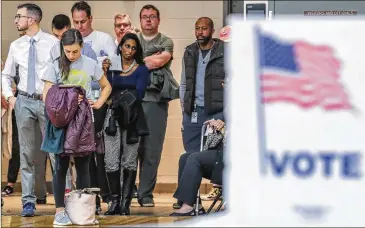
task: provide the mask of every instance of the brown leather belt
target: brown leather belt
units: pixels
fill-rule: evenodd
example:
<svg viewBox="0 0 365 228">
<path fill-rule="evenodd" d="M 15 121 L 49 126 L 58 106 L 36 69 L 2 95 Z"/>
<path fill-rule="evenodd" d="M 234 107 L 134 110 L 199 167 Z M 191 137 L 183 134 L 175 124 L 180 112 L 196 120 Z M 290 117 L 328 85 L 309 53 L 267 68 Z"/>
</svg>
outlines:
<svg viewBox="0 0 365 228">
<path fill-rule="evenodd" d="M 30 95 L 26 92 L 19 90 L 18 91 L 18 95 L 27 96 L 25 97 L 30 98 L 36 100 L 43 100 L 43 95 L 41 94 L 36 94 Z"/>
</svg>

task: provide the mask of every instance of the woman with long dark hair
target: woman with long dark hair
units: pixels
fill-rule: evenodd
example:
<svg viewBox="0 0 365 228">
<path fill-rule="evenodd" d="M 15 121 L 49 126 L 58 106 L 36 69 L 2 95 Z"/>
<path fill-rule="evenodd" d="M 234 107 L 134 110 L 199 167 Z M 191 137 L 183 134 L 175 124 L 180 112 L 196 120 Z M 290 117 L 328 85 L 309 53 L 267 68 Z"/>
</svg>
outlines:
<svg viewBox="0 0 365 228">
<path fill-rule="evenodd" d="M 105 120 L 104 126 L 105 154 L 105 165 L 111 193 L 111 203 L 105 215 L 113 215 L 117 214 L 126 215 L 130 214 L 130 206 L 132 198 L 132 192 L 136 177 L 137 167 L 137 156 L 140 137 L 147 134 L 148 129 L 145 123 L 141 102 L 144 97 L 145 90 L 149 82 L 149 71 L 143 62 L 143 53 L 141 45 L 138 38 L 135 34 L 127 33 L 122 39 L 118 46 L 117 52 L 120 56 L 121 68 L 107 71 L 107 77 L 112 86 L 112 97 L 106 102 L 109 106 Z"/>
<path fill-rule="evenodd" d="M 68 29 L 62 36 L 60 48 L 61 50 L 61 56 L 50 64 L 46 73 L 42 78 L 45 82 L 43 97 L 45 102 L 48 91 L 53 84 L 60 83 L 67 85 L 79 85 L 86 91 L 85 95 L 92 109 L 98 109 L 104 104 L 111 92 L 111 86 L 100 66 L 92 59 L 81 54 L 81 50 L 83 45 L 83 40 L 79 31 L 75 29 Z M 56 209 L 56 213 L 54 221 L 54 225 L 70 225 L 72 224 L 65 210 L 65 204 L 64 200 L 65 194 L 65 184 L 66 175 L 69 165 L 70 156 L 64 152 L 60 154 L 55 154 L 55 161 L 56 165 L 53 180 L 53 186 Z M 76 189 L 90 188 L 90 183 L 89 164 L 91 153 L 74 156 L 75 165 L 77 174 Z M 97 100 L 92 96 L 91 85 L 91 80 L 99 81 L 101 88 L 101 95 Z M 84 99 L 83 95 L 79 95 L 79 104 Z M 95 126 L 90 125 L 91 129 Z"/>
</svg>

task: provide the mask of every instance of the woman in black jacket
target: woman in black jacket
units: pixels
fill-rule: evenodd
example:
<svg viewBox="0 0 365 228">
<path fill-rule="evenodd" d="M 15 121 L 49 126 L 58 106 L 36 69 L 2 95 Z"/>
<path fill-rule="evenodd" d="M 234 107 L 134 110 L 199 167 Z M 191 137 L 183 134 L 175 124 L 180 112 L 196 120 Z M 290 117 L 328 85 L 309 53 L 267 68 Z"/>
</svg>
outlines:
<svg viewBox="0 0 365 228">
<path fill-rule="evenodd" d="M 114 69 L 117 67 L 112 65 L 114 70 L 107 70 L 107 77 L 112 87 L 112 94 L 110 98 L 107 102 L 109 106 L 105 120 L 104 125 L 105 157 L 105 167 L 110 188 L 112 201 L 105 215 L 129 215 L 132 196 L 137 170 L 137 161 L 138 149 L 140 137 L 148 134 L 148 130 L 141 105 L 141 102 L 144 97 L 145 90 L 149 82 L 149 71 L 143 63 L 142 56 L 142 48 L 138 38 L 135 34 L 129 33 L 124 35 L 118 46 L 118 52 L 121 57 L 121 63 L 113 63 L 116 65 L 120 64 L 122 69 Z"/>
<path fill-rule="evenodd" d="M 174 195 L 177 200 L 183 202 L 183 204 L 181 208 L 170 215 L 171 216 L 191 216 L 195 215 L 194 206 L 196 202 L 196 196 L 200 186 L 203 177 L 211 180 L 212 183 L 222 185 L 223 160 L 223 156 L 224 144 L 225 140 L 223 138 L 223 142 L 220 143 L 218 147 L 212 150 L 208 150 L 200 152 L 192 153 L 186 153 L 181 156 L 180 161 L 185 160 L 186 162 L 180 179 L 178 185 L 178 187 Z M 225 124 L 222 120 L 208 120 L 208 125 L 219 131 L 223 132 Z M 205 212 L 204 208 L 199 209 L 199 214 L 204 214 Z"/>
</svg>

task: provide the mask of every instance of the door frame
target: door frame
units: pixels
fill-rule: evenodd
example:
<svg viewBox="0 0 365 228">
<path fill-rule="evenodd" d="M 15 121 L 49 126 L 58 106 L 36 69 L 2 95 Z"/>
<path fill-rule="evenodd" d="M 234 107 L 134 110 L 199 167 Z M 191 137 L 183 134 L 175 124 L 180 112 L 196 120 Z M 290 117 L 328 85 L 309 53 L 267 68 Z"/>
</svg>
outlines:
<svg viewBox="0 0 365 228">
<path fill-rule="evenodd" d="M 245 6 L 244 8 L 245 2 L 254 2 L 258 3 L 260 1 L 254 1 L 230 0 L 223 0 L 223 26 L 229 25 L 228 24 L 228 22 L 227 17 L 232 14 L 240 15 L 244 15 L 245 11 Z M 267 20 L 271 20 L 274 19 L 275 13 L 275 0 L 266 0 L 268 1 L 263 1 L 267 3 L 266 11 L 267 9 Z"/>
</svg>

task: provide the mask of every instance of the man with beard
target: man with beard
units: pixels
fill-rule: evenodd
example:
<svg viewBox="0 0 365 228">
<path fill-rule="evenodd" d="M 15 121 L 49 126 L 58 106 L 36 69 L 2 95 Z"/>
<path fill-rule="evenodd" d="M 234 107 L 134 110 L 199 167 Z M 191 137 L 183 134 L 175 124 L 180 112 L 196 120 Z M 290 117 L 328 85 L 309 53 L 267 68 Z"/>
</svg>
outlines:
<svg viewBox="0 0 365 228">
<path fill-rule="evenodd" d="M 18 137 L 18 130 L 16 124 L 15 109 L 12 112 L 12 154 L 11 158 L 8 163 L 7 184 L 2 191 L 2 196 L 9 196 L 14 194 L 14 186 L 17 181 L 18 174 L 20 169 L 20 149 Z M 35 194 L 37 198 L 36 203 L 39 204 L 46 204 L 47 202 L 46 198 L 47 194 L 46 189 L 46 182 L 45 178 L 40 178 L 45 175 L 45 167 L 35 164 L 35 169 L 36 181 L 41 181 L 35 183 Z M 19 65 L 16 68 L 16 74 L 14 78 L 12 85 L 13 92 L 15 97 L 17 96 L 17 88 L 16 88 L 19 83 Z M 38 128 L 36 132 L 36 137 L 40 137 L 42 132 Z M 25 31 L 19 31 L 19 37 L 26 35 Z M 1 70 L 3 70 L 4 66 L 2 61 L 2 66 Z M 43 161 L 37 160 L 39 162 Z"/>
<path fill-rule="evenodd" d="M 42 31 L 39 24 L 42 18 L 42 9 L 36 4 L 27 3 L 18 6 L 14 23 L 19 31 L 25 31 L 25 35 L 12 42 L 10 46 L 8 56 L 2 74 L 2 92 L 11 107 L 15 108 L 15 112 L 20 144 L 20 160 L 23 210 L 21 214 L 24 217 L 34 216 L 36 197 L 34 194 L 34 185 L 36 177 L 44 179 L 44 175 L 34 175 L 35 164 L 42 166 L 39 170 L 44 170 L 46 154 L 40 151 L 42 137 L 36 137 L 36 129 L 39 128 L 43 132 L 45 121 L 44 111 L 45 105 L 42 100 L 42 96 L 44 84 L 41 79 L 46 70 L 46 63 L 49 61 L 51 49 L 57 41 L 55 37 Z M 18 94 L 16 98 L 13 94 L 11 84 L 16 74 L 16 67 L 19 66 L 19 75 Z"/>
<path fill-rule="evenodd" d="M 208 120 L 214 119 L 219 120 L 223 120 L 223 97 L 224 93 L 222 83 L 225 79 L 224 58 L 224 42 L 218 39 L 213 39 L 212 37 L 215 31 L 212 19 L 205 17 L 200 17 L 195 24 L 195 30 L 196 42 L 186 47 L 183 57 L 182 66 L 182 70 L 180 86 L 180 100 L 183 113 L 182 133 L 184 148 L 186 153 L 190 153 L 200 151 L 201 129 L 204 123 Z M 179 181 L 185 165 L 187 156 L 182 156 L 179 162 L 178 181 Z M 178 202 L 172 206 L 176 209 L 181 208 L 182 202 Z"/>
</svg>

